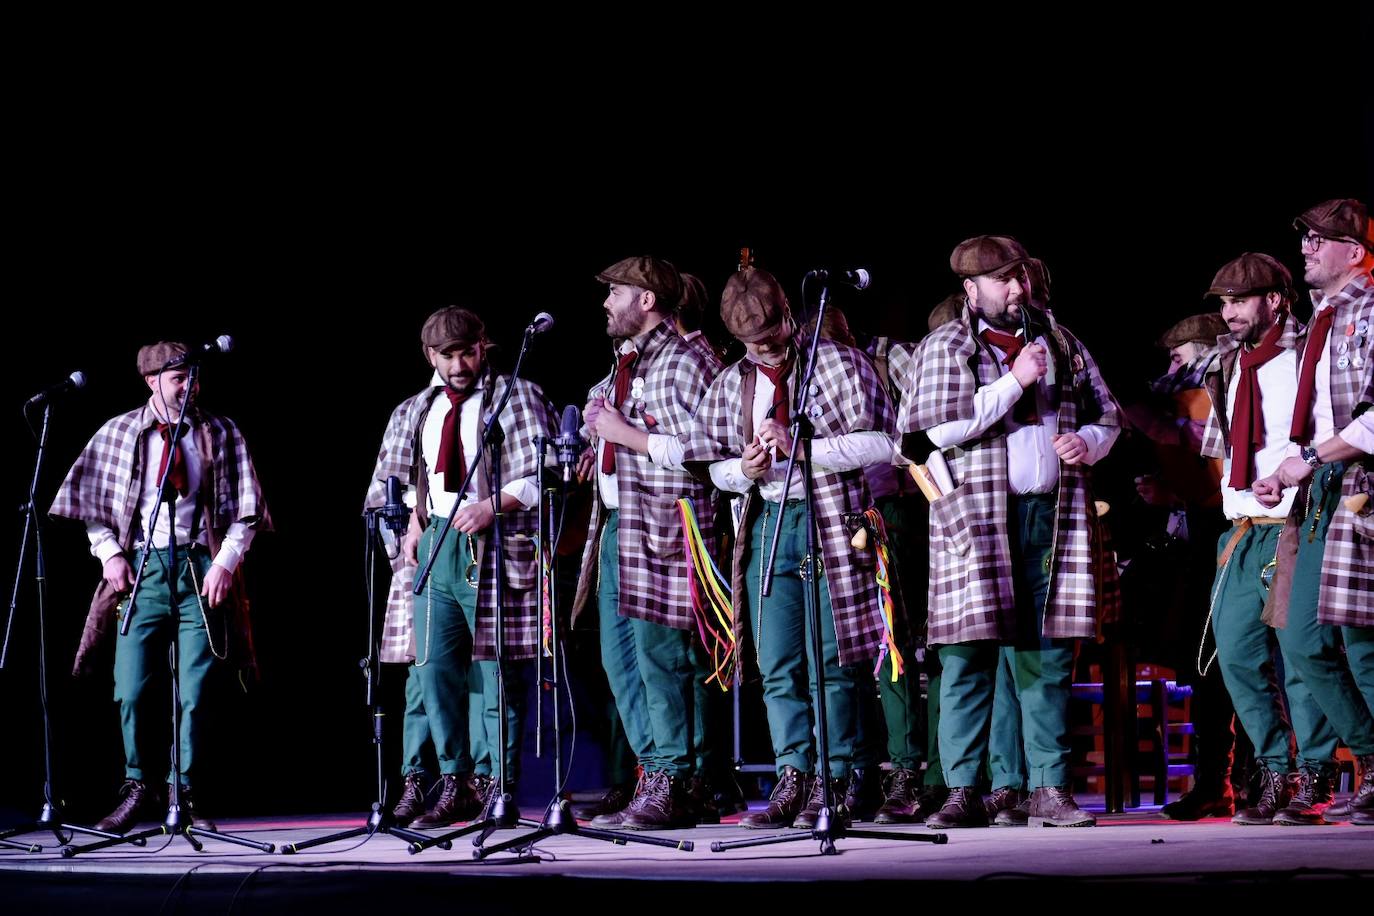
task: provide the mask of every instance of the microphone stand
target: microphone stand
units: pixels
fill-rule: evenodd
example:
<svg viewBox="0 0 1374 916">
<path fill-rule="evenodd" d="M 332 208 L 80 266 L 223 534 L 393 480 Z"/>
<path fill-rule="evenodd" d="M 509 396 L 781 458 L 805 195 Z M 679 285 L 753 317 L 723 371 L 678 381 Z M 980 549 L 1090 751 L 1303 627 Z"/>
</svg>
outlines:
<svg viewBox="0 0 1374 916">
<path fill-rule="evenodd" d="M 409 847 L 410 854 L 415 854 L 471 833 L 480 833 L 472 844 L 478 848 L 473 857 L 480 858 L 481 844 L 498 828 L 515 826 L 518 820 L 508 816 L 507 806 L 512 800 L 506 789 L 507 728 L 504 665 L 505 646 L 504 615 L 504 546 L 502 541 L 500 500 L 501 496 L 500 450 L 506 436 L 498 420 L 508 403 L 536 329 L 532 326 L 526 328 L 515 364 L 499 401 L 485 422 L 477 453 L 456 493 L 464 494 L 485 453 L 489 464 L 489 487 L 495 510 L 492 525 L 492 538 L 495 555 L 495 611 L 494 615 L 497 665 L 498 746 L 493 752 L 497 783 L 480 818 L 463 827 L 438 836 L 412 842 Z M 424 569 L 415 581 L 413 592 L 417 596 L 422 593 L 442 545 L 452 526 L 452 520 L 463 503 L 458 497 L 450 511 L 448 519 L 432 543 Z M 518 861 L 536 863 L 540 861 L 537 857 L 523 857 Z M 480 586 L 476 600 L 480 611 Z"/>
<path fill-rule="evenodd" d="M 823 574 L 822 555 L 818 541 L 812 454 L 814 427 L 806 411 L 829 291 L 823 282 L 813 331 L 798 392 L 797 403 L 791 419 L 791 443 L 778 513 L 760 588 L 760 605 L 771 590 L 773 572 L 787 500 L 800 446 L 806 520 L 806 552 L 801 566 L 805 611 L 811 634 L 810 663 L 815 674 L 815 689 L 812 697 L 818 750 L 818 778 L 823 780 L 823 804 L 813 830 L 731 841 L 713 841 L 710 847 L 713 852 L 815 839 L 819 841 L 821 855 L 837 855 L 836 840 L 846 837 L 888 839 L 939 844 L 947 843 L 948 837 L 942 833 L 916 834 L 847 828 L 835 808 L 837 801 L 833 796 L 829 762 L 828 718 L 826 706 L 826 684 L 821 622 L 820 578 Z M 744 410 L 751 410 L 753 405 L 741 405 Z"/>
<path fill-rule="evenodd" d="M 563 797 L 563 776 L 561 766 L 561 723 L 558 690 L 561 680 L 559 661 L 562 647 L 557 606 L 556 575 L 545 575 L 541 554 L 547 546 L 555 574 L 557 559 L 557 537 L 562 529 L 562 511 L 566 508 L 567 480 L 561 486 L 559 525 L 552 525 L 555 489 L 546 488 L 547 512 L 541 503 L 539 523 L 539 573 L 538 584 L 542 601 L 542 585 L 547 577 L 549 581 L 552 658 L 551 665 L 551 683 L 554 697 L 553 716 L 555 758 L 554 771 L 554 795 L 546 806 L 542 820 L 520 819 L 517 825 L 532 828 L 530 832 L 491 846 L 484 846 L 475 842 L 474 858 L 480 859 L 504 851 L 515 850 L 522 855 L 530 855 L 535 844 L 551 836 L 574 835 L 622 846 L 633 843 L 692 851 L 695 845 L 689 840 L 674 840 L 581 826 L 572 815 L 569 801 Z M 537 442 L 540 451 L 540 468 L 548 439 L 540 436 Z"/>
<path fill-rule="evenodd" d="M 377 794 L 366 823 L 362 826 L 282 846 L 281 854 L 293 854 L 317 846 L 349 839 L 363 835 L 371 836 L 378 833 L 394 836 L 408 843 L 427 840 L 428 835 L 396 825 L 390 809 L 385 806 L 386 788 L 383 743 L 385 710 L 381 702 L 379 690 L 382 672 L 377 593 L 375 578 L 377 562 L 376 544 L 381 535 L 378 519 L 386 510 L 384 506 L 367 509 L 363 513 L 366 527 L 365 558 L 368 616 L 368 653 L 359 663 L 366 683 L 365 702 L 373 721 L 372 737 L 375 753 Z M 440 848 L 449 849 L 452 844 L 442 843 Z"/>
<path fill-rule="evenodd" d="M 180 728 L 182 709 L 179 681 L 178 636 L 174 632 L 168 646 L 172 701 L 171 777 L 168 813 L 163 823 L 155 828 L 79 846 L 65 845 L 60 852 L 68 859 L 78 854 L 162 835 L 181 836 L 198 852 L 204 849 L 197 836 L 209 837 L 270 853 L 275 851 L 275 844 L 258 842 L 243 837 L 195 827 L 189 819 L 183 821 L 180 800 L 181 763 L 180 754 Z M 157 494 L 139 567 L 119 632 L 119 638 L 126 637 L 135 612 L 137 599 L 151 554 L 156 550 L 153 539 L 159 513 L 166 501 L 168 518 L 168 556 L 169 598 L 174 619 L 180 618 L 176 595 L 176 488 L 168 492 L 166 486 L 174 463 L 173 458 L 188 424 L 186 418 L 192 407 L 199 374 L 199 361 L 191 361 L 186 364 L 188 375 L 185 398 L 165 453 L 168 458 L 158 481 Z M 190 550 L 194 545 L 188 545 L 186 562 L 191 563 Z M 207 469 L 213 456 L 203 456 Z"/>
<path fill-rule="evenodd" d="M 63 822 L 63 804 L 54 788 L 52 757 L 51 720 L 48 693 L 46 634 L 46 565 L 42 539 L 42 521 L 35 504 L 35 496 L 46 451 L 50 422 L 51 403 L 45 403 L 33 471 L 24 507 L 25 521 L 14 586 L 6 624 L 4 641 L 0 648 L 0 671 L 5 667 L 9 642 L 28 554 L 28 548 L 31 532 L 34 544 L 37 617 L 39 693 L 43 735 L 43 754 L 45 773 L 43 806 L 37 819 L 0 830 L 0 847 L 17 848 L 31 853 L 42 851 L 42 845 L 11 841 L 10 837 L 36 832 L 51 831 L 60 846 L 69 843 L 76 833 L 113 839 L 120 835 Z M 138 845 L 147 845 L 145 840 Z"/>
</svg>

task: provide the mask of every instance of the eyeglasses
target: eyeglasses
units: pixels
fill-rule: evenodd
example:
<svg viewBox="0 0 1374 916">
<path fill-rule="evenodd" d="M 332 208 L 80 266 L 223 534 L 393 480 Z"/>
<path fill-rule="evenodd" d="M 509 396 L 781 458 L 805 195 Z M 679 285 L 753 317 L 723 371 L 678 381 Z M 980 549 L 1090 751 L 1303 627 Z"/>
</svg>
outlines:
<svg viewBox="0 0 1374 916">
<path fill-rule="evenodd" d="M 1300 246 L 1301 250 L 1315 253 L 1320 250 L 1323 243 L 1329 241 L 1356 244 L 1351 240 L 1343 238 L 1324 236 L 1310 231 L 1300 238 Z"/>
</svg>

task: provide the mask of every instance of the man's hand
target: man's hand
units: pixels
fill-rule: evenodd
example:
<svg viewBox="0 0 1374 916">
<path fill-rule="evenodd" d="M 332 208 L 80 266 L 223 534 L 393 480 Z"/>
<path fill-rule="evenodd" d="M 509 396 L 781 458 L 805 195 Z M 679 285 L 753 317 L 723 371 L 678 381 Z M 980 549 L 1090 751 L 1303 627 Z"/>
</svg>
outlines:
<svg viewBox="0 0 1374 916">
<path fill-rule="evenodd" d="M 1076 433 L 1066 433 L 1055 437 L 1052 442 L 1058 456 L 1065 464 L 1072 465 L 1078 464 L 1088 456 L 1088 446 L 1082 437 Z"/>
<path fill-rule="evenodd" d="M 788 427 L 780 421 L 774 418 L 768 418 L 760 424 L 757 434 L 758 441 L 767 448 L 776 448 L 781 455 L 789 454 L 792 446 L 792 441 Z"/>
<path fill-rule="evenodd" d="M 1285 486 L 1296 486 L 1305 482 L 1313 473 L 1315 469 L 1300 458 L 1291 457 L 1285 459 L 1280 465 L 1274 475 Z"/>
<path fill-rule="evenodd" d="M 633 428 L 607 398 L 602 404 L 594 419 L 589 416 L 588 425 L 600 438 L 610 443 L 621 445 L 630 445 L 627 434 Z"/>
<path fill-rule="evenodd" d="M 401 540 L 401 550 L 405 565 L 414 567 L 418 565 L 418 545 L 422 532 L 418 518 L 418 511 L 413 511 L 410 518 L 410 522 L 406 533 Z"/>
<path fill-rule="evenodd" d="M 771 449 L 760 442 L 757 436 L 754 441 L 746 445 L 741 458 L 741 468 L 745 476 L 752 480 L 758 480 L 766 474 L 772 463 L 771 454 Z"/>
<path fill-rule="evenodd" d="M 578 482 L 581 483 L 585 482 L 593 475 L 595 468 L 595 462 L 596 454 L 594 449 L 589 447 L 583 451 L 579 457 L 576 470 Z"/>
<path fill-rule="evenodd" d="M 1045 347 L 1038 343 L 1032 343 L 1023 347 L 1013 363 L 1011 372 L 1024 389 L 1036 384 L 1038 380 L 1047 374 L 1047 352 Z"/>
<path fill-rule="evenodd" d="M 228 594 L 233 577 L 232 573 L 220 565 L 212 563 L 202 584 L 201 595 L 207 599 L 210 606 L 215 607 L 222 603 Z"/>
<path fill-rule="evenodd" d="M 597 420 L 599 415 L 602 411 L 606 402 L 604 398 L 593 398 L 584 406 L 583 415 L 584 422 L 588 429 L 594 432 L 596 427 Z"/>
<path fill-rule="evenodd" d="M 494 516 L 491 500 L 486 499 L 476 501 L 459 509 L 454 515 L 452 523 L 452 528 L 458 531 L 469 534 L 475 534 L 484 530 L 492 523 Z"/>
<path fill-rule="evenodd" d="M 1284 487 L 1277 473 L 1256 481 L 1252 487 L 1252 491 L 1257 501 L 1267 508 L 1272 508 L 1281 502 Z"/>
<path fill-rule="evenodd" d="M 110 588 L 117 593 L 127 592 L 133 587 L 134 579 L 130 565 L 123 554 L 112 556 L 103 566 L 103 578 Z"/>
</svg>

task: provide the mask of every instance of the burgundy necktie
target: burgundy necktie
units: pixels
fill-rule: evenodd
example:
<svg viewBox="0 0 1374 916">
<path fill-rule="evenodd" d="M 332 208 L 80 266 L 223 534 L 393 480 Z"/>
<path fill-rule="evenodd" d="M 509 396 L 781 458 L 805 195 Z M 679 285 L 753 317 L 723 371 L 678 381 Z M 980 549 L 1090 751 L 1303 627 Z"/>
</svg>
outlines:
<svg viewBox="0 0 1374 916">
<path fill-rule="evenodd" d="M 1309 329 L 1301 367 L 1297 394 L 1295 402 L 1290 437 L 1292 441 L 1304 445 L 1309 444 L 1312 433 L 1316 367 L 1326 343 L 1334 318 L 1335 308 L 1328 308 L 1318 314 Z"/>
<path fill-rule="evenodd" d="M 989 328 L 983 330 L 980 335 L 984 341 L 1004 351 L 1006 355 L 1002 361 L 1009 369 L 1025 345 L 1024 339 Z M 1038 425 L 1040 421 L 1036 407 L 1035 384 L 1024 391 L 1013 408 L 1013 417 L 1020 425 Z"/>
<path fill-rule="evenodd" d="M 172 424 L 159 423 L 157 427 L 163 442 L 163 449 L 157 479 L 161 480 L 165 471 L 167 486 L 173 487 L 180 495 L 185 496 L 189 488 L 187 468 L 180 436 L 173 454 L 169 448 L 172 436 Z M 170 452 L 171 470 L 167 471 Z"/>
<path fill-rule="evenodd" d="M 447 492 L 456 493 L 467 470 L 461 437 L 461 407 L 472 391 L 460 392 L 445 386 L 444 391 L 450 403 L 450 409 L 443 422 L 439 454 L 436 461 L 436 472 L 444 474 L 444 487 Z"/>
<path fill-rule="evenodd" d="M 613 391 L 613 405 L 618 411 L 623 403 L 630 389 L 633 366 L 638 355 L 636 350 L 631 350 L 620 357 L 616 368 Z M 602 474 L 616 474 L 616 446 L 606 441 L 603 445 L 601 468 Z"/>
<path fill-rule="evenodd" d="M 758 368 L 770 381 L 774 386 L 774 393 L 768 416 L 790 428 L 791 420 L 788 381 L 794 360 L 790 350 L 787 358 L 777 366 L 768 366 L 758 363 Z M 788 457 L 780 448 L 775 450 L 777 459 L 784 460 Z"/>
</svg>

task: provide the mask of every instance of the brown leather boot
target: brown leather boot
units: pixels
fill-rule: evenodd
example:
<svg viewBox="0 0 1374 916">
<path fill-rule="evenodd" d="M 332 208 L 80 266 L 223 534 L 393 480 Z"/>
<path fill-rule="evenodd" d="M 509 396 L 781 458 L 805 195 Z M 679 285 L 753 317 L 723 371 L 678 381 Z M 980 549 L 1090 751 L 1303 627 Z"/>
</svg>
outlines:
<svg viewBox="0 0 1374 916">
<path fill-rule="evenodd" d="M 407 826 L 425 811 L 424 773 L 413 771 L 405 774 L 402 794 L 391 812 L 394 822 L 401 827 Z"/>
<path fill-rule="evenodd" d="M 1095 816 L 1078 806 L 1067 786 L 1063 787 L 1042 787 L 1035 789 L 1031 795 L 1028 813 L 1028 821 L 1031 826 L 1075 827 L 1089 827 L 1097 825 Z"/>
<path fill-rule="evenodd" d="M 993 826 L 1007 827 L 1026 826 L 1029 818 L 1029 794 L 1019 789 L 1002 786 L 983 798 L 985 808 Z"/>
<path fill-rule="evenodd" d="M 600 816 L 617 814 L 627 806 L 634 795 L 635 784 L 621 784 L 610 787 L 600 798 L 593 802 L 584 803 L 573 806 L 571 810 L 574 817 L 581 821 L 590 821 Z"/>
<path fill-rule="evenodd" d="M 693 825 L 693 821 L 688 817 L 683 800 L 685 790 L 682 780 L 672 777 L 666 772 L 660 771 L 646 774 L 643 789 L 630 804 L 620 825 L 625 830 L 674 829 Z"/>
<path fill-rule="evenodd" d="M 414 829 L 425 829 L 450 826 L 458 821 L 469 821 L 476 817 L 481 810 L 479 801 L 472 795 L 466 774 L 441 774 L 441 793 L 434 806 L 411 822 L 410 827 Z"/>
<path fill-rule="evenodd" d="M 94 829 L 105 832 L 123 834 L 141 818 L 153 817 L 157 807 L 156 792 L 141 780 L 126 779 L 120 790 L 121 801 L 114 811 L 94 825 Z"/>
<path fill-rule="evenodd" d="M 884 799 L 873 819 L 875 824 L 891 824 L 914 823 L 921 819 L 918 815 L 919 803 L 918 785 L 920 776 L 919 772 L 904 768 L 894 768 L 890 773 Z"/>
<path fill-rule="evenodd" d="M 785 765 L 770 796 L 768 806 L 762 811 L 745 814 L 739 821 L 740 826 L 751 829 L 777 829 L 791 826 L 807 800 L 810 777 L 791 766 Z"/>
<path fill-rule="evenodd" d="M 183 824 L 188 823 L 194 828 L 213 832 L 217 830 L 216 824 L 211 820 L 200 815 L 195 805 L 191 787 L 182 785 L 178 796 Z M 171 785 L 169 782 L 167 791 L 169 802 L 171 798 Z"/>
<path fill-rule="evenodd" d="M 820 812 L 824 806 L 824 784 L 820 778 L 813 778 L 812 787 L 807 803 L 794 819 L 792 826 L 799 829 L 813 830 L 818 822 Z M 847 827 L 851 825 L 851 817 L 845 804 L 846 790 L 852 783 L 844 777 L 831 778 L 831 791 L 832 807 L 831 816 L 832 824 Z"/>
<path fill-rule="evenodd" d="M 1276 772 L 1265 766 L 1260 766 L 1261 794 L 1255 805 L 1240 810 L 1232 817 L 1232 823 L 1240 825 L 1272 825 L 1276 813 L 1287 805 L 1289 792 L 1285 774 Z"/>
<path fill-rule="evenodd" d="M 1353 819 L 1355 815 L 1363 812 L 1360 822 L 1368 825 L 1370 817 L 1374 815 L 1374 754 L 1357 757 L 1357 767 L 1362 775 L 1353 797 L 1331 805 L 1324 813 L 1324 819 L 1329 822 L 1348 821 Z"/>
<path fill-rule="evenodd" d="M 490 817 L 502 785 L 493 777 L 486 774 L 473 774 L 468 781 L 469 789 L 479 805 L 479 813 L 475 816 L 485 819 Z M 514 826 L 521 814 L 514 801 L 517 786 L 508 780 L 505 787 L 507 797 L 504 807 L 504 814 L 499 822 L 500 826 Z"/>
<path fill-rule="evenodd" d="M 950 789 L 949 794 L 942 808 L 926 819 L 925 825 L 932 829 L 973 828 L 988 826 L 987 812 L 981 794 L 973 787 L 955 787 Z"/>
<path fill-rule="evenodd" d="M 1286 826 L 1303 826 L 1320 825 L 1326 823 L 1323 816 L 1331 804 L 1333 796 L 1330 773 L 1305 765 L 1298 773 L 1297 786 L 1290 799 L 1289 804 L 1274 815 L 1273 823 Z"/>
</svg>

